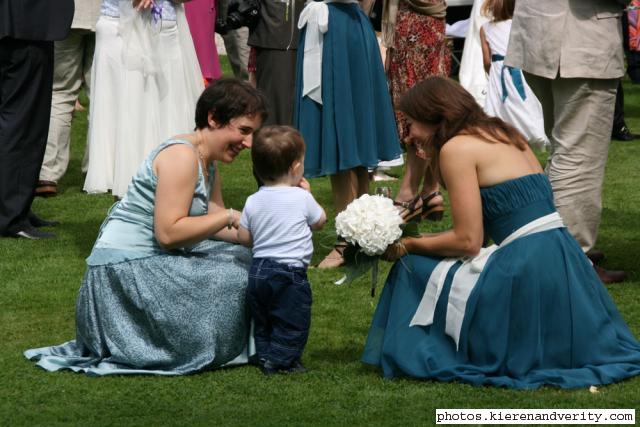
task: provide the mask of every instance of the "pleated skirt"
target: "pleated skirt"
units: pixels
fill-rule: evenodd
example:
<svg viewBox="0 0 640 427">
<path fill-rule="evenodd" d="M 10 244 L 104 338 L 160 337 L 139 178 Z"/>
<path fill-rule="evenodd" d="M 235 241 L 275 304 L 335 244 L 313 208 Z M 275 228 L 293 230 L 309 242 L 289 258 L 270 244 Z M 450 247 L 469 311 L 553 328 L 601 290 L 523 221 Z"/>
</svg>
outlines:
<svg viewBox="0 0 640 427">
<path fill-rule="evenodd" d="M 296 103 L 294 111 L 294 124 L 301 132 L 306 142 L 305 165 L 305 176 L 310 177 L 324 176 L 358 167 L 375 168 L 380 161 L 396 160 L 401 153 L 392 104 L 376 37 L 372 25 L 357 4 L 328 3 L 329 13 L 329 25 L 324 37 L 322 64 L 322 105 L 307 96 L 302 97 L 303 59 L 306 31 L 302 31 L 298 54 L 296 80 Z"/>
</svg>

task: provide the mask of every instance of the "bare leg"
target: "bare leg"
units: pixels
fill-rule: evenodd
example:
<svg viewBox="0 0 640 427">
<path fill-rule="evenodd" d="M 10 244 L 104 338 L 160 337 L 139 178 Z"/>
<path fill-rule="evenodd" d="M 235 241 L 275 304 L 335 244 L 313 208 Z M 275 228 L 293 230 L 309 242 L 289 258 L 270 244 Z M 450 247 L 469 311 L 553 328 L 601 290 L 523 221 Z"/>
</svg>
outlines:
<svg viewBox="0 0 640 427">
<path fill-rule="evenodd" d="M 356 184 L 356 198 L 368 193 L 369 191 L 369 183 L 370 183 L 368 171 L 365 167 L 359 167 L 352 170 L 355 178 Z"/>
<path fill-rule="evenodd" d="M 354 171 L 352 170 L 348 170 L 346 171 L 342 171 L 330 176 L 331 185 L 333 194 L 335 211 L 336 215 L 344 210 L 348 204 L 356 198 L 358 189 Z"/>
<path fill-rule="evenodd" d="M 421 195 L 424 203 L 425 199 L 428 207 L 422 209 L 424 220 L 426 214 L 426 219 L 438 221 L 441 220 L 442 216 L 444 200 L 441 195 L 437 195 L 430 198 L 428 197 L 432 194 L 439 191 L 440 187 L 437 177 L 429 161 L 425 171 Z"/>
<path fill-rule="evenodd" d="M 431 165 L 427 162 L 423 179 L 422 186 L 422 193 L 426 195 L 430 194 L 435 191 L 439 190 L 439 183 L 436 177 Z"/>
<path fill-rule="evenodd" d="M 369 177 L 367 169 L 363 167 L 359 167 L 345 171 L 342 171 L 330 176 L 336 215 L 346 209 L 347 205 L 357 198 L 361 195 L 367 193 L 369 188 Z M 322 268 L 333 268 L 341 266 L 344 262 L 341 252 L 334 248 L 317 267 Z"/>
<path fill-rule="evenodd" d="M 407 148 L 406 165 L 405 172 L 403 177 L 397 194 L 394 200 L 402 202 L 410 201 L 418 194 L 420 185 L 422 181 L 427 179 L 427 160 L 419 158 L 416 154 L 416 148 L 412 145 L 408 145 Z"/>
<path fill-rule="evenodd" d="M 433 194 L 439 190 L 439 184 L 435 172 L 433 171 L 429 160 L 418 157 L 414 146 L 408 146 L 407 165 L 404 177 L 397 195 L 395 199 L 398 202 L 407 202 L 415 200 L 415 202 L 401 209 L 400 212 L 405 221 L 409 221 L 419 216 L 423 219 L 436 220 L 440 220 L 442 217 L 444 198 L 437 193 Z M 422 208 L 425 201 L 428 207 Z M 422 190 L 418 189 L 422 183 Z M 421 198 L 415 198 L 419 194 Z"/>
</svg>

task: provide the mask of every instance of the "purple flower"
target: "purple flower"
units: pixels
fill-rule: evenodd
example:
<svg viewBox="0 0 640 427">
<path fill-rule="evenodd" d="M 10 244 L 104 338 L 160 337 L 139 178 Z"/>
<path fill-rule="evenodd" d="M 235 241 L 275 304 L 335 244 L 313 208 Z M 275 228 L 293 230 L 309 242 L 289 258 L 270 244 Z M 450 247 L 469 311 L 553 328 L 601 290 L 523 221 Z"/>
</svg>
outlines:
<svg viewBox="0 0 640 427">
<path fill-rule="evenodd" d="M 157 24 L 162 18 L 162 5 L 157 3 L 155 0 L 153 0 L 151 4 L 151 14 L 153 21 L 153 22 Z"/>
</svg>

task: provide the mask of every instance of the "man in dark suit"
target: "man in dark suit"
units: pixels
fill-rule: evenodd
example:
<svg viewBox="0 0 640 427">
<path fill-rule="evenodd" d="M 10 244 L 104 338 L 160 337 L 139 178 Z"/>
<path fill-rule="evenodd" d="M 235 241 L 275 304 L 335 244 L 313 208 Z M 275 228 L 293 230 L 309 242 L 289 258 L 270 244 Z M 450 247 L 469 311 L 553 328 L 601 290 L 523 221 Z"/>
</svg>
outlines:
<svg viewBox="0 0 640 427">
<path fill-rule="evenodd" d="M 257 25 L 250 32 L 248 45 L 256 49 L 256 85 L 266 96 L 269 108 L 269 116 L 264 124 L 270 124 L 293 125 L 293 108 L 295 101 L 295 87 L 296 65 L 299 31 L 297 24 L 300 14 L 304 7 L 304 0 L 283 1 L 273 0 L 261 0 L 260 16 Z"/>
<path fill-rule="evenodd" d="M 53 70 L 53 41 L 65 39 L 69 31 L 74 13 L 74 0 L 0 0 L 0 236 L 32 238 L 54 237 L 51 233 L 40 231 L 36 227 L 52 224 L 33 215 L 30 210 L 34 195 L 34 191 L 46 147 L 51 105 Z"/>
</svg>

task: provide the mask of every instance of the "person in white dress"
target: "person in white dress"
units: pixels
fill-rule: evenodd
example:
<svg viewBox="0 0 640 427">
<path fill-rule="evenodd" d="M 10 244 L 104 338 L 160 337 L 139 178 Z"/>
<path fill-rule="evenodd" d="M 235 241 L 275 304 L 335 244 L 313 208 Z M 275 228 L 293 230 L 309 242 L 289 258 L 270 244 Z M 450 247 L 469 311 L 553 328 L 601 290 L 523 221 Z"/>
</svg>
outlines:
<svg viewBox="0 0 640 427">
<path fill-rule="evenodd" d="M 514 126 L 525 136 L 531 146 L 542 149 L 549 144 L 544 128 L 544 123 L 541 104 L 527 84 L 520 69 L 503 65 L 507 49 L 515 4 L 515 0 L 485 0 L 482 9 L 482 14 L 488 17 L 489 21 L 480 28 L 480 38 L 482 47 L 484 67 L 489 76 L 484 110 L 488 115 L 497 117 Z"/>
<path fill-rule="evenodd" d="M 118 198 L 124 196 L 131 180 L 145 158 L 159 143 L 174 135 L 187 133 L 194 128 L 193 107 L 204 88 L 200 69 L 182 5 L 185 0 L 158 0 L 153 3 L 149 0 L 102 0 L 101 13 L 96 26 L 96 43 L 91 80 L 93 85 L 90 98 L 90 119 L 88 135 L 88 165 L 84 188 L 87 193 L 104 193 L 109 191 Z"/>
<path fill-rule="evenodd" d="M 480 29 L 488 20 L 481 12 L 485 0 L 474 0 L 469 20 L 469 24 L 465 39 L 459 72 L 459 83 L 475 98 L 477 103 L 481 106 L 485 106 L 485 101 L 488 83 L 486 74 L 483 68 L 483 56 L 482 45 L 480 39 Z"/>
</svg>

